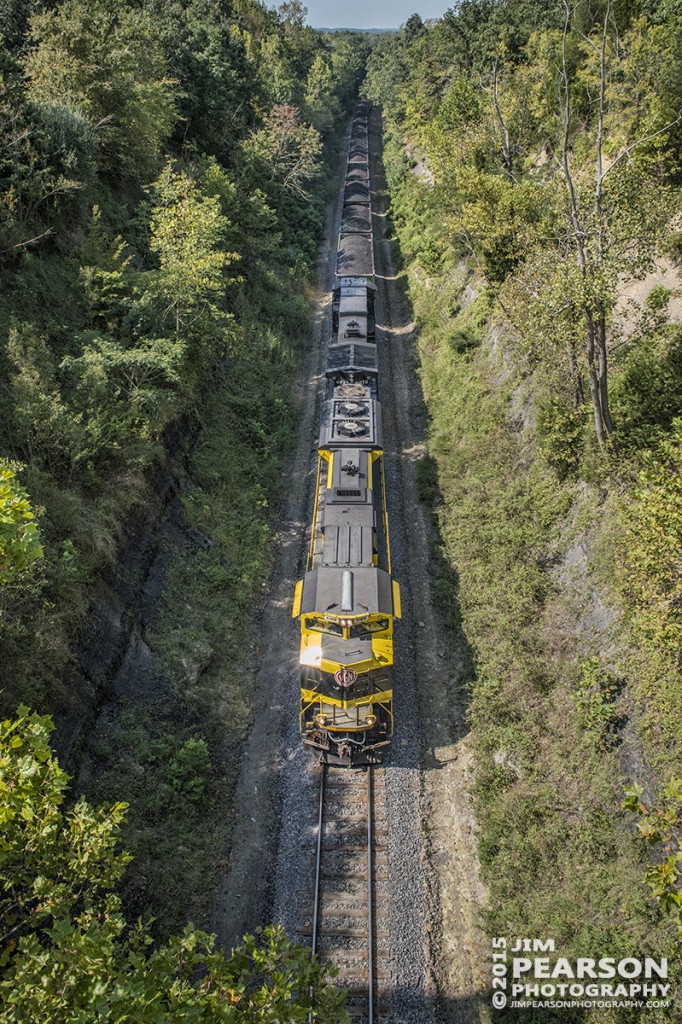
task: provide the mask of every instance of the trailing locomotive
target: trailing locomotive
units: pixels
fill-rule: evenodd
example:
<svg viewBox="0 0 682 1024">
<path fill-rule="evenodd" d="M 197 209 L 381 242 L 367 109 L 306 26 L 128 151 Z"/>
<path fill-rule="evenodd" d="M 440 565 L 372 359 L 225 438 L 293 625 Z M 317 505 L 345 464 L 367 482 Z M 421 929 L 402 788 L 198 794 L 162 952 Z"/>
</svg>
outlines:
<svg viewBox="0 0 682 1024">
<path fill-rule="evenodd" d="M 375 335 L 373 244 L 366 101 L 359 102 L 352 122 L 332 307 L 332 332 L 326 360 L 326 391 L 317 454 L 317 480 L 306 576 L 296 584 L 293 614 L 301 623 L 300 663 L 301 673 L 300 730 L 306 744 L 317 750 L 324 762 L 348 766 L 380 762 L 393 734 L 393 625 L 401 613 L 399 584 L 392 579 Z"/>
</svg>

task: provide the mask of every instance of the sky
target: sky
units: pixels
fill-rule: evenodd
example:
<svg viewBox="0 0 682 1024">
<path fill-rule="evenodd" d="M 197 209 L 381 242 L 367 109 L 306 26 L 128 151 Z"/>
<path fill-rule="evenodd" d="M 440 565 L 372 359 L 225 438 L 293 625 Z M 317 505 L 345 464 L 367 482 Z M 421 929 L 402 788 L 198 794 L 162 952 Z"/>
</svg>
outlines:
<svg viewBox="0 0 682 1024">
<path fill-rule="evenodd" d="M 314 27 L 397 28 L 402 24 L 414 13 L 419 13 L 423 20 L 440 17 L 444 12 L 455 4 L 455 0 L 386 0 L 302 0 L 308 9 L 308 23 Z"/>
</svg>

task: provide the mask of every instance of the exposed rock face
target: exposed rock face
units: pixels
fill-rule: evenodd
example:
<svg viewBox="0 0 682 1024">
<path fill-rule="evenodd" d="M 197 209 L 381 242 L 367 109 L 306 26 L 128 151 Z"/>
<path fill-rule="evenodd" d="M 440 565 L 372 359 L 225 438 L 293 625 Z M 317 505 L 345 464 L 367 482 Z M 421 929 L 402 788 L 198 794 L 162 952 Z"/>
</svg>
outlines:
<svg viewBox="0 0 682 1024">
<path fill-rule="evenodd" d="M 91 607 L 76 653 L 76 667 L 69 682 L 69 698 L 62 712 L 57 714 L 53 741 L 61 765 L 73 776 L 78 773 L 88 733 L 93 729 L 100 707 L 111 696 L 119 697 L 134 688 L 154 686 L 153 654 L 144 639 L 144 630 L 153 623 L 165 576 L 164 558 L 160 553 L 160 542 L 165 530 L 176 528 L 181 506 L 180 496 L 188 480 L 182 452 L 183 442 L 179 430 L 168 441 L 168 456 L 150 484 L 149 498 L 144 507 L 137 510 L 124 527 L 124 538 L 116 566 L 98 580 L 91 596 Z M 192 440 L 185 440 L 184 446 L 189 449 Z"/>
</svg>

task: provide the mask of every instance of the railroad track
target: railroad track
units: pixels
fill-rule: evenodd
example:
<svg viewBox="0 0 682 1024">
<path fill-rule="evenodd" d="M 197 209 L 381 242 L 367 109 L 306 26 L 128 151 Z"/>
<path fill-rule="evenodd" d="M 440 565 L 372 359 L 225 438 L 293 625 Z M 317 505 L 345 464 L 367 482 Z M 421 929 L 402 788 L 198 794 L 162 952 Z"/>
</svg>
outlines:
<svg viewBox="0 0 682 1024">
<path fill-rule="evenodd" d="M 320 766 L 320 786 L 314 871 L 313 903 L 305 908 L 301 933 L 323 962 L 330 961 L 339 971 L 334 983 L 347 990 L 347 1011 L 356 1024 L 380 1024 L 391 1017 L 388 991 L 387 830 L 384 769 L 377 768 L 350 770 Z"/>
</svg>

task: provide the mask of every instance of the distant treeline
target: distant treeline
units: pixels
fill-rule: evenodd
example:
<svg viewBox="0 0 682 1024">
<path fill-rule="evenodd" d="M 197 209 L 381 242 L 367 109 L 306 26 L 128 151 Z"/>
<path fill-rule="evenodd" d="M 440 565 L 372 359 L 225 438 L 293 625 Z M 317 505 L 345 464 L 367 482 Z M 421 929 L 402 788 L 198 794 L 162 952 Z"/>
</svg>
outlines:
<svg viewBox="0 0 682 1024">
<path fill-rule="evenodd" d="M 380 35 L 397 32 L 398 28 L 332 28 L 322 27 L 317 30 L 324 33 L 339 33 L 348 32 L 366 34 Z"/>
</svg>

